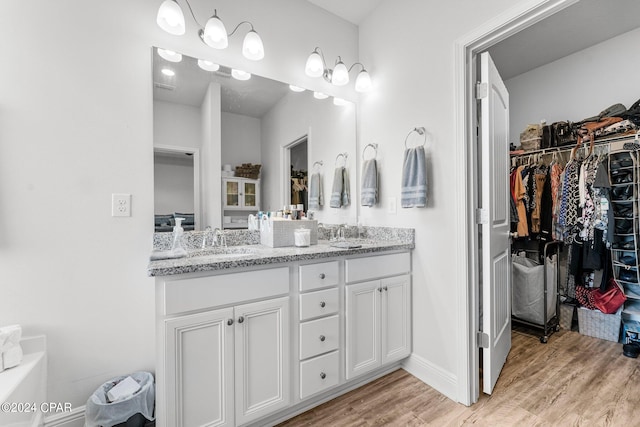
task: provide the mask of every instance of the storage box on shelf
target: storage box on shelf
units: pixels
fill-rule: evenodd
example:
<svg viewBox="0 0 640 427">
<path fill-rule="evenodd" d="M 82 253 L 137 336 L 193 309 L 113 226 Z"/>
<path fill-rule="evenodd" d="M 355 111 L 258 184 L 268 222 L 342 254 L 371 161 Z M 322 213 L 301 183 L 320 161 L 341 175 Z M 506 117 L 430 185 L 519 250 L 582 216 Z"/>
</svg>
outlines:
<svg viewBox="0 0 640 427">
<path fill-rule="evenodd" d="M 588 336 L 615 342 L 618 342 L 620 334 L 621 318 L 621 309 L 615 314 L 605 314 L 598 310 L 592 310 L 582 307 L 578 308 L 578 327 L 581 334 Z"/>
</svg>

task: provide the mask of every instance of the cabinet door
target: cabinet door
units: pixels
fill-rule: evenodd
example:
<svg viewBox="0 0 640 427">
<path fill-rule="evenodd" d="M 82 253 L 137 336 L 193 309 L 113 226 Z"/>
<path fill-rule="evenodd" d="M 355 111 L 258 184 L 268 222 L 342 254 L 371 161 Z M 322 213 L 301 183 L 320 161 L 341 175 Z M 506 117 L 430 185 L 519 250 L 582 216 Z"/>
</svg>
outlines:
<svg viewBox="0 0 640 427">
<path fill-rule="evenodd" d="M 236 407 L 236 421 L 239 426 L 289 405 L 290 399 L 290 341 L 289 296 L 235 307 L 236 333 L 235 339 Z"/>
<path fill-rule="evenodd" d="M 402 359 L 408 356 L 411 351 L 411 322 L 410 299 L 410 276 L 406 275 L 382 280 L 381 323 L 382 364 L 388 363 Z"/>
<path fill-rule="evenodd" d="M 233 309 L 229 308 L 172 319 L 165 321 L 166 366 L 162 368 L 166 375 L 165 381 L 166 397 L 159 404 L 166 404 L 166 416 L 165 425 L 181 427 L 200 426 L 234 426 L 233 377 L 233 326 L 227 324 L 233 318 Z"/>
<path fill-rule="evenodd" d="M 382 289 L 380 281 L 372 281 L 359 284 L 346 286 L 346 345 L 347 349 L 346 356 L 346 378 L 349 379 L 377 368 L 381 365 L 380 326 L 380 302 Z"/>
<path fill-rule="evenodd" d="M 258 208 L 258 190 L 256 182 L 252 182 L 244 181 L 243 184 L 243 207 L 250 208 Z"/>
<path fill-rule="evenodd" d="M 223 180 L 224 185 L 223 192 L 224 196 L 223 203 L 223 208 L 237 208 L 241 207 L 241 201 L 240 197 L 241 193 L 240 188 L 240 182 L 237 180 Z"/>
</svg>

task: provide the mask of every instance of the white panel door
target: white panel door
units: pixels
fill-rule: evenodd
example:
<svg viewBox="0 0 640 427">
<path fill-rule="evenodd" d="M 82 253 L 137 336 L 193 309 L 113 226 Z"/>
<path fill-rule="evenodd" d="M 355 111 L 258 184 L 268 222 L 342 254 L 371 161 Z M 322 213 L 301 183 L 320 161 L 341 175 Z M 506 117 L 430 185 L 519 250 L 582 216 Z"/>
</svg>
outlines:
<svg viewBox="0 0 640 427">
<path fill-rule="evenodd" d="M 233 308 L 227 308 L 165 321 L 166 361 L 165 373 L 166 402 L 158 402 L 167 406 L 165 425 L 181 427 L 204 426 L 234 426 L 233 377 L 233 325 Z"/>
<path fill-rule="evenodd" d="M 290 372 L 292 368 L 290 361 L 290 340 L 289 297 L 275 299 L 238 306 L 234 308 L 235 320 L 235 327 L 236 420 L 238 426 L 290 405 Z"/>
<path fill-rule="evenodd" d="M 511 289 L 509 227 L 509 152 L 509 100 L 506 88 L 489 54 L 485 52 L 480 55 L 481 69 L 481 94 L 480 98 L 481 130 L 482 194 L 481 198 L 482 220 L 481 232 L 482 236 L 482 255 L 483 332 L 488 335 L 488 347 L 483 349 L 483 392 L 491 394 L 511 347 Z"/>
<path fill-rule="evenodd" d="M 382 288 L 379 280 L 346 286 L 346 345 L 347 349 L 346 356 L 346 378 L 349 379 L 372 370 L 381 366 L 380 323 L 380 304 Z"/>
<path fill-rule="evenodd" d="M 381 326 L 382 364 L 384 364 L 402 359 L 408 356 L 411 351 L 411 332 L 410 293 L 410 275 L 396 277 L 382 280 L 381 284 L 382 288 L 381 313 Z"/>
</svg>

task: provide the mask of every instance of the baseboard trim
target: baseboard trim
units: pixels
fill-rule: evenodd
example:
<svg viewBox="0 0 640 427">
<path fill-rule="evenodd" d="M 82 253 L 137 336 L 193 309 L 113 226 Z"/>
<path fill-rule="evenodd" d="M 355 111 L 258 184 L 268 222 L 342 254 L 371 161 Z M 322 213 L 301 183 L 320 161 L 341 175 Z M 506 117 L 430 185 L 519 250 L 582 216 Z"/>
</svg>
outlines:
<svg viewBox="0 0 640 427">
<path fill-rule="evenodd" d="M 413 354 L 403 362 L 402 367 L 408 372 L 439 392 L 443 394 L 450 399 L 457 402 L 458 389 L 457 378 L 455 375 L 435 365 L 423 358 L 415 354 Z"/>
<path fill-rule="evenodd" d="M 44 427 L 67 427 L 84 426 L 85 420 L 85 405 L 77 407 L 68 412 L 53 414 L 44 418 Z"/>
</svg>

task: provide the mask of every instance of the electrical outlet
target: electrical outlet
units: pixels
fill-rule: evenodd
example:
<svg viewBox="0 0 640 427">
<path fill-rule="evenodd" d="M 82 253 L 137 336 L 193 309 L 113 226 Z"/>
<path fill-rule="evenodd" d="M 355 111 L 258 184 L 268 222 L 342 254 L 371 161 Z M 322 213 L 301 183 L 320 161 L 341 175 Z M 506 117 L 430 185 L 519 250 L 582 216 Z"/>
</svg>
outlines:
<svg viewBox="0 0 640 427">
<path fill-rule="evenodd" d="M 388 213 L 391 214 L 395 215 L 397 212 L 397 199 L 394 197 L 389 197 L 388 200 Z"/>
<path fill-rule="evenodd" d="M 131 194 L 112 194 L 112 217 L 131 217 Z"/>
</svg>

